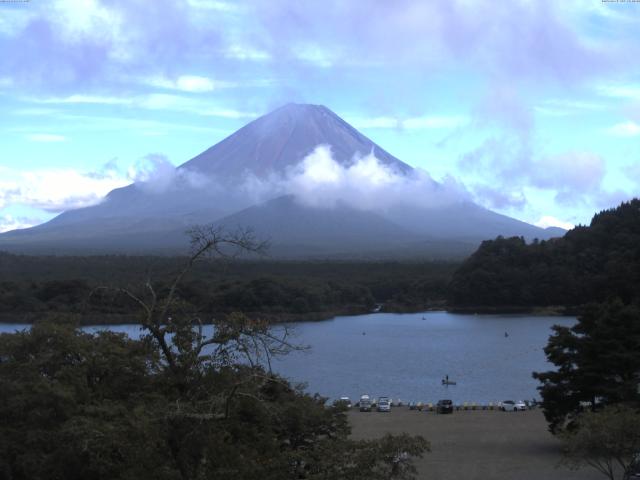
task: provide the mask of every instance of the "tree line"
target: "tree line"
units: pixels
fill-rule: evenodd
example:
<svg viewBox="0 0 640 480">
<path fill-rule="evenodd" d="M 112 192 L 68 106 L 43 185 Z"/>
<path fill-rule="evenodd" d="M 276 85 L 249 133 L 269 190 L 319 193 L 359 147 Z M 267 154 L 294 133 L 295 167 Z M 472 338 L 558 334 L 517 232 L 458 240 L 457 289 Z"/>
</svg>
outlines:
<svg viewBox="0 0 640 480">
<path fill-rule="evenodd" d="M 454 274 L 448 290 L 449 304 L 457 306 L 544 306 L 555 305 L 578 306 L 593 302 L 601 302 L 615 296 L 627 304 L 640 297 L 640 200 L 634 199 L 615 208 L 603 211 L 594 216 L 589 226 L 578 226 L 568 232 L 561 238 L 527 243 L 522 237 L 502 238 L 483 242 L 477 251 L 466 260 Z"/>
<path fill-rule="evenodd" d="M 369 311 L 378 303 L 391 310 L 417 310 L 444 303 L 448 282 L 458 264 L 451 262 L 302 262 L 241 260 L 230 262 L 217 259 L 207 259 L 194 266 L 191 276 L 179 286 L 184 307 L 205 316 L 236 311 L 259 314 L 276 319 L 304 318 L 310 314 L 319 314 L 319 318 L 339 313 L 363 313 Z M 77 257 L 35 257 L 0 253 L 0 318 L 16 321 L 22 318 L 40 318 L 44 315 L 75 314 L 82 320 L 94 323 L 129 321 L 138 307 L 129 299 L 98 288 L 105 285 L 121 288 L 151 280 L 158 292 L 167 287 L 173 274 L 186 259 L 178 257 L 137 257 L 115 256 Z"/>
<path fill-rule="evenodd" d="M 422 436 L 388 436 L 372 441 L 352 441 L 344 405 L 325 406 L 325 398 L 308 394 L 271 371 L 271 358 L 303 347 L 293 344 L 285 326 L 275 330 L 266 322 L 237 313 L 215 320 L 213 332 L 206 337 L 199 319 L 183 309 L 180 287 L 197 260 L 225 245 L 256 252 L 260 247 L 251 237 L 228 235 L 216 230 L 194 232 L 192 255 L 161 290 L 151 281 L 125 287 L 104 287 L 136 304 L 142 335 L 138 341 L 108 330 L 90 335 L 71 322 L 37 322 L 28 330 L 0 337 L 0 480 L 112 479 L 196 480 L 206 478 L 261 479 L 326 479 L 337 478 L 357 480 L 410 479 L 417 473 L 412 461 L 429 450 L 429 444 Z"/>
</svg>

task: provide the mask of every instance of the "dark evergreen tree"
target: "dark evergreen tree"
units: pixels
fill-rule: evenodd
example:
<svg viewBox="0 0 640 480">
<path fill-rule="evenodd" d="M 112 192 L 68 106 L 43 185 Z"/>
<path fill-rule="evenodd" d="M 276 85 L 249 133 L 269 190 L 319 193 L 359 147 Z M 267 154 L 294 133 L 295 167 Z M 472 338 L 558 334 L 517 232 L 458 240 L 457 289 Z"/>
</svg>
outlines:
<svg viewBox="0 0 640 480">
<path fill-rule="evenodd" d="M 618 299 L 602 304 L 589 306 L 572 328 L 556 326 L 545 350 L 548 359 L 558 369 L 532 375 L 543 384 L 539 387 L 545 415 L 552 433 L 571 425 L 576 415 L 586 406 L 593 409 L 608 404 L 639 403 L 638 386 L 640 382 L 640 307 L 633 305 L 625 305 Z"/>
</svg>

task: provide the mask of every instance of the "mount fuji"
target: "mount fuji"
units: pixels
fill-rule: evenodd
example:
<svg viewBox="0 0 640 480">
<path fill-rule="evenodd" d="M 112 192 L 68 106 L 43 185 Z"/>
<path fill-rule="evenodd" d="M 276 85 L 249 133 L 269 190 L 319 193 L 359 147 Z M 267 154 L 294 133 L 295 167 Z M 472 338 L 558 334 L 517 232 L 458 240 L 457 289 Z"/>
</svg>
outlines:
<svg viewBox="0 0 640 480">
<path fill-rule="evenodd" d="M 564 234 L 560 228 L 543 229 L 491 211 L 472 202 L 468 195 L 437 182 L 387 152 L 323 105 L 288 104 L 251 122 L 220 142 L 180 166 L 161 182 L 138 182 L 112 191 L 97 205 L 64 212 L 46 223 L 30 228 L 0 234 L 0 250 L 24 253 L 73 254 L 112 253 L 152 253 L 169 254 L 185 252 L 189 241 L 183 232 L 195 224 L 211 223 L 231 229 L 242 227 L 252 228 L 258 237 L 270 240 L 272 256 L 295 258 L 354 258 L 459 257 L 471 253 L 481 241 L 501 235 L 545 239 Z"/>
</svg>

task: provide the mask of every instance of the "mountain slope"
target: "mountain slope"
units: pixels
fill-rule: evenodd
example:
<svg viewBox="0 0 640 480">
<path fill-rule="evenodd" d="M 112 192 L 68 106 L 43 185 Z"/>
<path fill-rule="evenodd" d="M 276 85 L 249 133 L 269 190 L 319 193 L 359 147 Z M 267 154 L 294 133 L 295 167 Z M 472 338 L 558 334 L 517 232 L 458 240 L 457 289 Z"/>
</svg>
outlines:
<svg viewBox="0 0 640 480">
<path fill-rule="evenodd" d="M 482 240 L 494 238 L 501 235 L 505 237 L 522 236 L 529 240 L 537 239 L 548 239 L 559 234 L 553 230 L 547 231 L 543 229 L 489 210 L 469 201 L 462 201 L 443 205 L 433 208 L 403 206 L 390 209 L 384 216 L 403 227 L 425 235 L 440 239 L 454 239 L 472 241 L 477 244 Z"/>
<path fill-rule="evenodd" d="M 397 249 L 413 241 L 419 241 L 421 236 L 394 224 L 373 212 L 358 210 L 344 205 L 333 208 L 315 208 L 302 205 L 293 196 L 283 196 L 246 209 L 219 220 L 215 223 L 231 230 L 249 225 L 258 237 L 270 240 L 272 255 L 293 257 L 303 255 L 344 254 L 353 253 L 364 254 Z"/>
<path fill-rule="evenodd" d="M 456 255 L 472 250 L 481 240 L 499 235 L 549 238 L 550 232 L 485 209 L 468 201 L 445 199 L 440 185 L 426 176 L 423 185 L 433 187 L 434 203 L 429 207 L 411 206 L 414 199 L 406 198 L 400 204 L 368 209 L 349 207 L 342 197 L 329 208 L 305 206 L 287 195 L 285 179 L 295 167 L 320 145 L 330 145 L 332 161 L 330 168 L 347 170 L 361 157 L 373 153 L 386 174 L 401 180 L 413 178 L 414 170 L 378 146 L 324 106 L 289 104 L 251 122 L 233 134 L 176 169 L 170 181 L 138 183 L 114 190 L 98 205 L 65 212 L 41 226 L 0 234 L 0 249 L 33 253 L 139 252 L 156 253 L 182 252 L 188 244 L 184 232 L 191 225 L 216 222 L 255 228 L 258 233 L 272 238 L 274 246 L 273 254 L 343 255 L 349 252 L 405 256 L 409 251 L 427 255 L 431 251 L 438 251 L 438 256 L 446 256 L 447 244 Z M 370 178 L 361 176 L 355 183 L 347 183 L 338 194 L 349 195 L 349 189 L 358 188 Z M 271 188 L 257 196 L 250 186 L 256 184 Z M 314 156 L 306 161 L 318 161 Z"/>
<path fill-rule="evenodd" d="M 288 104 L 250 123 L 214 146 L 179 167 L 223 178 L 236 179 L 248 172 L 259 177 L 265 177 L 270 173 L 282 173 L 289 167 L 297 164 L 317 146 L 321 144 L 326 144 L 331 146 L 334 159 L 341 165 L 348 165 L 355 155 L 364 155 L 374 152 L 379 161 L 403 173 L 411 171 L 411 167 L 393 156 L 381 148 L 327 108 L 320 105 Z"/>
</svg>

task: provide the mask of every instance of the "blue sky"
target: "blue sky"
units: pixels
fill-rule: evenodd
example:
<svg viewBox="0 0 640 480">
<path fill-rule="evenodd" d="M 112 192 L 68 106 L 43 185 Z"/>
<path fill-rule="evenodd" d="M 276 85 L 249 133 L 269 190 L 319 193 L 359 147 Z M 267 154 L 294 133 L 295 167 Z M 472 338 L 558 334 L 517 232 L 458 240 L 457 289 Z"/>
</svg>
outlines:
<svg viewBox="0 0 640 480">
<path fill-rule="evenodd" d="M 0 4 L 0 231 L 39 224 L 68 209 L 94 204 L 114 188 L 148 177 L 160 158 L 178 166 L 258 116 L 288 102 L 324 104 L 398 158 L 429 173 L 436 180 L 455 179 L 480 205 L 541 226 L 588 223 L 593 213 L 638 195 L 640 184 L 640 42 L 640 3 L 591 0 L 513 1 L 323 1 L 256 0 L 244 2 L 208 0 L 33 0 Z"/>
</svg>

